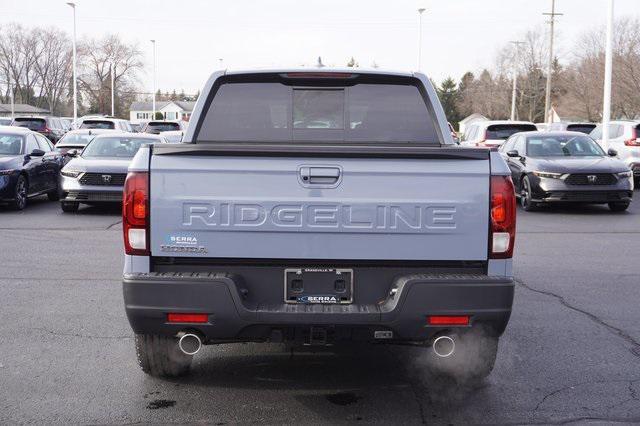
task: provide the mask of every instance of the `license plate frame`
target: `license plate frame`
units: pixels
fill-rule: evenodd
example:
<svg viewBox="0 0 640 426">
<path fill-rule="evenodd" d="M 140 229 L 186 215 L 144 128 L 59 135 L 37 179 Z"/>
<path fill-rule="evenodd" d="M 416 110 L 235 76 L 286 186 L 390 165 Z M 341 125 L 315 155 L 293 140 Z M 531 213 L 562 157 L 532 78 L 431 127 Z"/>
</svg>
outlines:
<svg viewBox="0 0 640 426">
<path fill-rule="evenodd" d="M 288 268 L 284 270 L 284 302 L 290 304 L 309 304 L 332 305 L 341 305 L 353 303 L 353 269 L 341 268 L 301 267 L 299 268 Z"/>
</svg>

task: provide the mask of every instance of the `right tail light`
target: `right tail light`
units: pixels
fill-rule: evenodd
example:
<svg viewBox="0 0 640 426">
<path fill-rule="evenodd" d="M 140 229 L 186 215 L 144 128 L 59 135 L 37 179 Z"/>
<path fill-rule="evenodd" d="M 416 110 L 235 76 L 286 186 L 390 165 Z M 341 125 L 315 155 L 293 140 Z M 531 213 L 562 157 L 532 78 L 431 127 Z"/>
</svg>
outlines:
<svg viewBox="0 0 640 426">
<path fill-rule="evenodd" d="M 510 176 L 491 176 L 490 187 L 490 224 L 489 247 L 489 259 L 506 259 L 512 257 L 515 240 L 516 218 L 516 204 L 514 186 Z"/>
<path fill-rule="evenodd" d="M 129 172 L 125 181 L 123 195 L 123 226 L 125 253 L 131 255 L 150 255 L 149 242 L 149 174 L 146 172 Z"/>
<path fill-rule="evenodd" d="M 624 141 L 624 145 L 629 146 L 640 146 L 640 140 L 638 137 L 637 133 L 637 129 L 633 128 L 635 129 L 632 129 L 632 138 L 629 139 Z"/>
</svg>

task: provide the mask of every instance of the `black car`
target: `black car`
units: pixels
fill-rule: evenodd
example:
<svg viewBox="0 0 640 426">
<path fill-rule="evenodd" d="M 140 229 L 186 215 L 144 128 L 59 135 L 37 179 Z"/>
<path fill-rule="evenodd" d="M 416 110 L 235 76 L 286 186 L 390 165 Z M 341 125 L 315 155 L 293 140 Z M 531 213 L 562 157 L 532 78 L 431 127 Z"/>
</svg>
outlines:
<svg viewBox="0 0 640 426">
<path fill-rule="evenodd" d="M 611 148 L 607 154 L 591 137 L 579 132 L 524 132 L 514 134 L 501 146 L 499 150 L 507 162 L 511 171 L 516 193 L 524 210 L 533 210 L 542 204 L 558 202 L 571 202 L 601 204 L 607 204 L 612 211 L 623 211 L 627 209 L 632 199 L 633 191 L 632 173 L 625 163 L 615 158 L 617 152 Z"/>
<path fill-rule="evenodd" d="M 63 156 L 55 151 L 50 141 L 42 135 L 27 129 L 13 128 L 2 128 L 0 132 L 0 202 L 7 203 L 14 209 L 22 210 L 26 206 L 27 198 L 46 193 L 51 201 L 57 201 L 60 195 L 59 186 L 59 173 L 63 163 Z"/>
<path fill-rule="evenodd" d="M 47 116 L 45 117 L 15 117 L 11 125 L 19 127 L 24 127 L 41 134 L 48 138 L 55 145 L 58 141 L 67 131 L 59 117 L 53 117 Z"/>
</svg>

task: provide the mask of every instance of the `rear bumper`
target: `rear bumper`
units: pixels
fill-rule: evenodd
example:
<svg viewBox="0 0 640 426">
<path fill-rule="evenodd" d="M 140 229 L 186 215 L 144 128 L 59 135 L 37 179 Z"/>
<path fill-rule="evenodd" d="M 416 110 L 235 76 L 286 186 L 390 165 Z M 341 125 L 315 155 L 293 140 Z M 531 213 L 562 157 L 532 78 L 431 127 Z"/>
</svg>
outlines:
<svg viewBox="0 0 640 426">
<path fill-rule="evenodd" d="M 393 331 L 393 341 L 424 342 L 448 328 L 428 326 L 426 320 L 427 315 L 471 315 L 471 326 L 483 324 L 499 335 L 504 331 L 510 316 L 514 292 L 514 283 L 510 278 L 475 275 L 409 275 L 397 278 L 388 297 L 379 303 L 368 305 L 302 305 L 280 304 L 259 306 L 250 310 L 245 304 L 238 287 L 232 276 L 226 274 L 186 273 L 158 273 L 125 275 L 123 282 L 125 308 L 130 323 L 135 333 L 173 335 L 185 330 L 197 330 L 207 342 L 233 342 L 299 340 L 310 327 L 323 327 L 337 340 L 374 340 L 374 331 Z M 171 324 L 166 322 L 167 312 L 209 313 L 209 322 L 205 324 Z"/>
</svg>

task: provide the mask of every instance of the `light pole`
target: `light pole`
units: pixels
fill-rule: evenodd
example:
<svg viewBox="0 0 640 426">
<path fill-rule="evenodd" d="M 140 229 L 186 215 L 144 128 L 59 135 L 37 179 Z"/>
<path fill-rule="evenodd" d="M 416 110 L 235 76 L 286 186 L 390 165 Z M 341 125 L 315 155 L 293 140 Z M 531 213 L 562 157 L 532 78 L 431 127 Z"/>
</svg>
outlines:
<svg viewBox="0 0 640 426">
<path fill-rule="evenodd" d="M 519 46 L 525 43 L 524 42 L 518 41 L 510 41 L 514 46 L 515 54 L 514 52 L 513 71 L 513 88 L 512 95 L 511 114 L 511 118 L 510 116 L 511 121 L 515 121 L 516 111 L 516 106 L 517 84 L 518 65 L 519 53 Z"/>
<path fill-rule="evenodd" d="M 111 116 L 115 118 L 115 105 L 114 101 L 115 97 L 114 83 L 115 79 L 114 76 L 115 70 L 115 66 L 112 61 L 110 64 L 111 84 Z"/>
<path fill-rule="evenodd" d="M 606 39 L 605 69 L 604 86 L 603 112 L 602 123 L 602 148 L 606 151 L 608 151 L 609 143 L 609 124 L 611 117 L 611 96 L 612 74 L 612 60 L 613 38 L 614 4 L 614 0 L 607 0 L 607 16 Z"/>
<path fill-rule="evenodd" d="M 152 108 L 153 112 L 151 120 L 155 120 L 156 110 L 156 43 L 155 39 L 151 39 L 153 40 L 150 40 L 153 45 L 153 93 Z"/>
<path fill-rule="evenodd" d="M 549 59 L 547 69 L 546 94 L 545 95 L 545 122 L 548 123 L 551 121 L 550 111 L 551 107 L 551 103 L 550 99 L 551 93 L 551 79 L 553 59 L 554 35 L 555 16 L 561 16 L 561 13 L 555 13 L 555 0 L 552 0 L 552 6 L 551 13 L 544 13 L 542 14 L 550 16 L 550 22 Z"/>
<path fill-rule="evenodd" d="M 422 18 L 423 12 L 427 9 L 423 8 L 419 8 L 418 10 L 419 16 L 419 30 L 418 51 L 418 71 L 422 70 L 421 69 L 421 64 L 422 42 Z"/>
<path fill-rule="evenodd" d="M 73 126 L 77 126 L 77 74 L 76 63 L 77 59 L 76 44 L 76 12 L 75 3 L 71 2 L 65 3 L 70 6 L 73 10 L 73 37 L 72 41 L 73 57 L 73 119 Z"/>
</svg>

